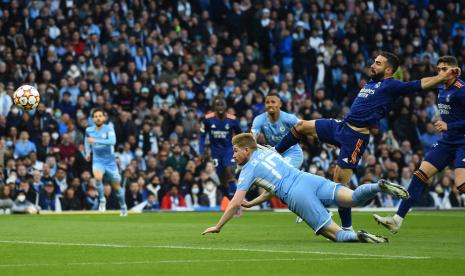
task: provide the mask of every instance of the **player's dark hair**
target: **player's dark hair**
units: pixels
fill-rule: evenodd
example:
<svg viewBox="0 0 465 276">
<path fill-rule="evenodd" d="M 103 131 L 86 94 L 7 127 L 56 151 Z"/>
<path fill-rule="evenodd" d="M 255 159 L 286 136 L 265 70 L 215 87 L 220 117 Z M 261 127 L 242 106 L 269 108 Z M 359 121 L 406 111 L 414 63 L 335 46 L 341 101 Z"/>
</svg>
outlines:
<svg viewBox="0 0 465 276">
<path fill-rule="evenodd" d="M 92 117 L 94 117 L 94 114 L 98 112 L 100 112 L 104 115 L 106 114 L 104 109 L 99 107 L 98 107 L 92 110 Z"/>
<path fill-rule="evenodd" d="M 266 97 L 269 97 L 274 96 L 281 100 L 281 99 L 278 93 L 273 91 L 274 92 L 269 92 Z"/>
<path fill-rule="evenodd" d="M 384 57 L 387 59 L 387 63 L 393 68 L 393 74 L 398 69 L 400 62 L 399 63 L 399 58 L 394 54 L 389 52 L 383 51 L 379 53 L 379 55 Z"/>
<path fill-rule="evenodd" d="M 453 67 L 457 67 L 458 66 L 458 62 L 456 58 L 453 56 L 442 56 L 438 59 L 437 64 L 438 66 L 440 63 L 444 63 Z"/>
</svg>

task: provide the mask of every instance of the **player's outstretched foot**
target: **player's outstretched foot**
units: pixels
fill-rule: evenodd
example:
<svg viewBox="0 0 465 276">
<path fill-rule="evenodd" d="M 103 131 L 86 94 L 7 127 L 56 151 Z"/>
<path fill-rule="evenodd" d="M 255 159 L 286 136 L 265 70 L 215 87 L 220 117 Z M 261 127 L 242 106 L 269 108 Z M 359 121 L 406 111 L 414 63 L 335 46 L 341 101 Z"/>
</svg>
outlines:
<svg viewBox="0 0 465 276">
<path fill-rule="evenodd" d="M 123 207 L 125 208 L 121 208 L 120 216 L 122 217 L 126 217 L 128 216 L 128 212 L 127 207 Z"/>
<path fill-rule="evenodd" d="M 382 225 L 386 228 L 392 233 L 394 234 L 398 232 L 400 228 L 400 226 L 396 220 L 392 217 L 389 216 L 385 217 L 380 216 L 376 214 L 372 214 L 374 218 L 377 223 Z"/>
<path fill-rule="evenodd" d="M 100 212 L 106 211 L 106 200 L 100 200 L 99 204 L 98 211 L 102 211 Z"/>
<path fill-rule="evenodd" d="M 302 223 L 303 219 L 301 217 L 297 216 L 296 219 L 296 223 L 298 224 Z"/>
<path fill-rule="evenodd" d="M 388 238 L 381 236 L 375 235 L 367 232 L 363 230 L 361 230 L 357 232 L 357 236 L 360 242 L 367 243 L 388 243 Z"/>
<path fill-rule="evenodd" d="M 380 188 L 383 193 L 389 194 L 397 198 L 403 199 L 407 199 L 409 198 L 409 194 L 407 190 L 402 186 L 397 184 L 395 184 L 383 179 L 378 180 L 378 184 Z"/>
</svg>

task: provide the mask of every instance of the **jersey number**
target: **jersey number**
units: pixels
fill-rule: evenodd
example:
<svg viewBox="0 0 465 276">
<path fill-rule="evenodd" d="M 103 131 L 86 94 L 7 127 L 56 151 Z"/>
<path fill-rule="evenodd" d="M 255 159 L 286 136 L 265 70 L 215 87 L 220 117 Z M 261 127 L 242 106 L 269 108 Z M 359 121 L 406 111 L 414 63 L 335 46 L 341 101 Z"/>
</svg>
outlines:
<svg viewBox="0 0 465 276">
<path fill-rule="evenodd" d="M 271 171 L 270 172 L 277 178 L 281 180 L 282 176 L 276 169 L 275 170 L 276 164 L 272 159 L 275 157 L 277 157 L 273 155 L 275 154 L 271 154 L 269 155 L 261 161 L 261 164 Z"/>
</svg>

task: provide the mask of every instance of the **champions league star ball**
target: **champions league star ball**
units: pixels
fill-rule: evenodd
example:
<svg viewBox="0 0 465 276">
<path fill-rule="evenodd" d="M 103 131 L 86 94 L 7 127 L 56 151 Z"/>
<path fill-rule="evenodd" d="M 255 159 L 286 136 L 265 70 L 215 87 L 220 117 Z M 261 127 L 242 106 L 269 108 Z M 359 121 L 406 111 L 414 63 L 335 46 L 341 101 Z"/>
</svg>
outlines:
<svg viewBox="0 0 465 276">
<path fill-rule="evenodd" d="M 14 92 L 13 97 L 14 104 L 19 108 L 23 110 L 28 111 L 36 108 L 38 105 L 40 101 L 40 95 L 37 89 L 34 87 L 30 85 L 22 85 Z"/>
</svg>

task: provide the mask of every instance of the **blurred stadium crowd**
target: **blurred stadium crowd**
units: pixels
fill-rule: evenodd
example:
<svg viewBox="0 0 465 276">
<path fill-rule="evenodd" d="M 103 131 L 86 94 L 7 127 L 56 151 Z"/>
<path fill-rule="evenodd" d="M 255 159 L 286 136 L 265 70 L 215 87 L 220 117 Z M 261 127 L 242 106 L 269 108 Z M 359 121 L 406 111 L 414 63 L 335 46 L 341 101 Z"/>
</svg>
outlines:
<svg viewBox="0 0 465 276">
<path fill-rule="evenodd" d="M 217 206 L 222 198 L 219 178 L 208 156 L 198 156 L 198 144 L 200 123 L 204 115 L 211 110 L 212 99 L 217 96 L 226 98 L 230 113 L 237 115 L 242 131 L 249 131 L 254 117 L 264 111 L 264 97 L 271 91 L 279 92 L 285 109 L 303 119 L 328 118 L 342 119 L 359 91 L 368 79 L 367 68 L 380 49 L 396 53 L 403 63 L 395 78 L 409 80 L 434 75 L 436 60 L 443 55 L 455 55 L 465 72 L 465 1 L 414 0 L 374 1 L 354 0 L 336 1 L 262 0 L 94 1 L 27 1 L 3 0 L 0 15 L 0 205 L 12 200 L 19 204 L 18 195 L 25 195 L 27 200 L 46 210 L 95 210 L 98 204 L 90 164 L 84 159 L 83 132 L 91 123 L 90 112 L 93 107 L 104 107 L 116 130 L 117 140 L 115 151 L 126 189 L 126 200 L 129 208 L 142 203 L 145 209 L 168 209 L 179 207 Z M 432 124 L 438 115 L 435 91 L 404 97 L 373 132 L 371 142 L 352 180 L 352 186 L 372 182 L 382 177 L 407 186 L 423 156 L 439 138 Z M 421 205 L 445 208 L 465 205 L 455 188 L 452 171 L 447 169 L 431 181 L 430 191 L 424 195 Z M 304 144 L 304 170 L 331 178 L 337 150 L 309 139 Z M 12 105 L 11 97 L 15 89 L 24 82 L 36 86 L 43 100 L 35 112 L 23 112 Z M 106 186 L 107 209 L 119 209 L 118 203 L 110 186 Z M 389 207 L 399 204 L 390 198 L 379 197 L 369 205 Z"/>
</svg>

